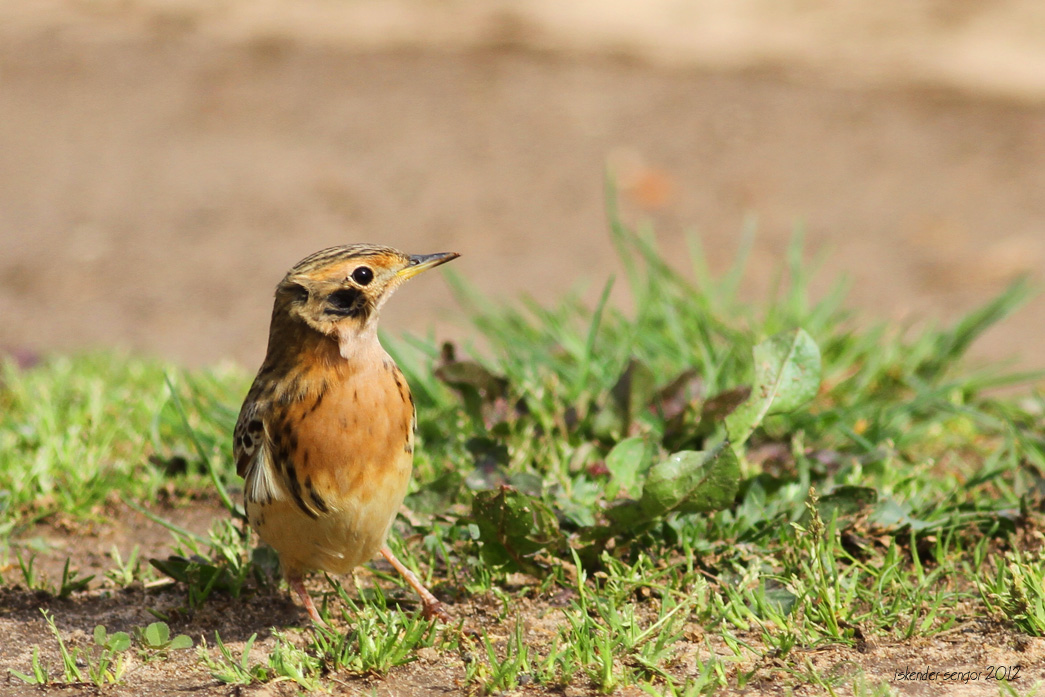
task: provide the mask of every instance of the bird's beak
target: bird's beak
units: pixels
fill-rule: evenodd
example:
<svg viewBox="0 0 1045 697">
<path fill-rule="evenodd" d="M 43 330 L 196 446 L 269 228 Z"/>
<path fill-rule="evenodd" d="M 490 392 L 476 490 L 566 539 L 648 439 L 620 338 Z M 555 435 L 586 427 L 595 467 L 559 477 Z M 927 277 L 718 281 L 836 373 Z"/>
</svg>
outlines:
<svg viewBox="0 0 1045 697">
<path fill-rule="evenodd" d="M 417 275 L 424 271 L 450 261 L 460 256 L 457 252 L 446 252 L 426 255 L 412 255 L 407 266 L 397 272 L 397 276 L 405 280 Z"/>
</svg>

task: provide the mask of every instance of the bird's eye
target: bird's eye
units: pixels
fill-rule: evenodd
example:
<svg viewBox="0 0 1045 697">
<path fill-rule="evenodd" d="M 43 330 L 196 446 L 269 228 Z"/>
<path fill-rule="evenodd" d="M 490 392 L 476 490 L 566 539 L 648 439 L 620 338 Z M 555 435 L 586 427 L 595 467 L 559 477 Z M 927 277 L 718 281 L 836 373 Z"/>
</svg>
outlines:
<svg viewBox="0 0 1045 697">
<path fill-rule="evenodd" d="M 373 272 L 368 266 L 360 266 L 353 271 L 351 275 L 353 280 L 361 286 L 367 286 L 374 278 Z"/>
</svg>

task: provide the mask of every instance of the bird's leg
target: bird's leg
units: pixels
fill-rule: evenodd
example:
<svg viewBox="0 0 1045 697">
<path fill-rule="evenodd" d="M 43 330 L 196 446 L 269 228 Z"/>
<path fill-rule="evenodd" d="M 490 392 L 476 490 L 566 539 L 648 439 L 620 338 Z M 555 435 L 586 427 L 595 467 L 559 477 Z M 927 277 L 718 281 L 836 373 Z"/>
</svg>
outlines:
<svg viewBox="0 0 1045 697">
<path fill-rule="evenodd" d="M 441 602 L 422 584 L 415 574 L 403 565 L 395 556 L 388 546 L 383 545 L 380 552 L 391 565 L 404 577 L 407 582 L 420 596 L 423 604 L 422 612 L 425 619 L 437 618 L 445 622 L 450 621 L 450 615 L 443 607 Z"/>
<path fill-rule="evenodd" d="M 313 622 L 320 625 L 324 624 L 321 619 L 315 606 L 304 584 L 302 573 L 294 573 L 292 574 L 287 574 L 287 580 L 292 590 L 300 596 L 305 608 Z"/>
</svg>

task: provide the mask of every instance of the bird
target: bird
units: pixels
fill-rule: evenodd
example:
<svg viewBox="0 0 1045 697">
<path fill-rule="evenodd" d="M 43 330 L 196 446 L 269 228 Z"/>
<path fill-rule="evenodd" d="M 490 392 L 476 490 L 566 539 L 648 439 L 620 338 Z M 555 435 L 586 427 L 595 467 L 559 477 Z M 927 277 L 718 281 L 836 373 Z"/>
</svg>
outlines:
<svg viewBox="0 0 1045 697">
<path fill-rule="evenodd" d="M 303 581 L 309 570 L 343 575 L 380 553 L 420 595 L 425 618 L 450 619 L 442 604 L 391 552 L 385 540 L 406 494 L 412 471 L 416 409 L 406 378 L 378 340 L 377 329 L 380 308 L 407 279 L 459 257 L 453 252 L 411 256 L 390 247 L 368 244 L 350 244 L 319 250 L 294 265 L 276 287 L 266 356 L 245 399 L 233 433 L 233 452 L 238 474 L 244 478 L 244 506 L 248 525 L 278 553 L 284 576 L 314 622 L 323 624 Z"/>
</svg>

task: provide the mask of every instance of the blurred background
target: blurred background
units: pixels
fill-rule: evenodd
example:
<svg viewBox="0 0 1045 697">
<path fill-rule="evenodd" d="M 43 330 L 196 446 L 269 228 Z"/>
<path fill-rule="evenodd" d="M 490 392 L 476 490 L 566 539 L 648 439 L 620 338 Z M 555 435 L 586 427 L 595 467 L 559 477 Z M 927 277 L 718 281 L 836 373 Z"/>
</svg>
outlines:
<svg viewBox="0 0 1045 697">
<path fill-rule="evenodd" d="M 853 282 L 849 302 L 869 318 L 946 321 L 985 301 L 1022 273 L 1045 287 L 1045 3 L 1035 0 L 653 0 L 113 0 L 7 0 L 0 4 L 0 348 L 22 351 L 71 351 L 114 346 L 197 365 L 229 358 L 253 369 L 263 357 L 273 287 L 290 265 L 320 247 L 359 240 L 389 244 L 411 252 L 460 251 L 455 269 L 494 299 L 528 294 L 547 302 L 584 283 L 592 296 L 618 265 L 606 230 L 604 177 L 607 167 L 617 174 L 624 220 L 651 226 L 665 251 L 683 263 L 688 233 L 700 235 L 714 269 L 731 263 L 746 224 L 757 231 L 744 293 L 760 298 L 796 229 L 803 231 L 811 254 L 826 254 L 819 289 L 844 274 Z M 383 313 L 385 331 L 436 329 L 438 339 L 467 333 L 444 281 L 429 277 L 402 291 Z M 978 359 L 1016 357 L 1023 368 L 1045 368 L 1045 298 L 1041 295 L 974 347 Z"/>
</svg>

